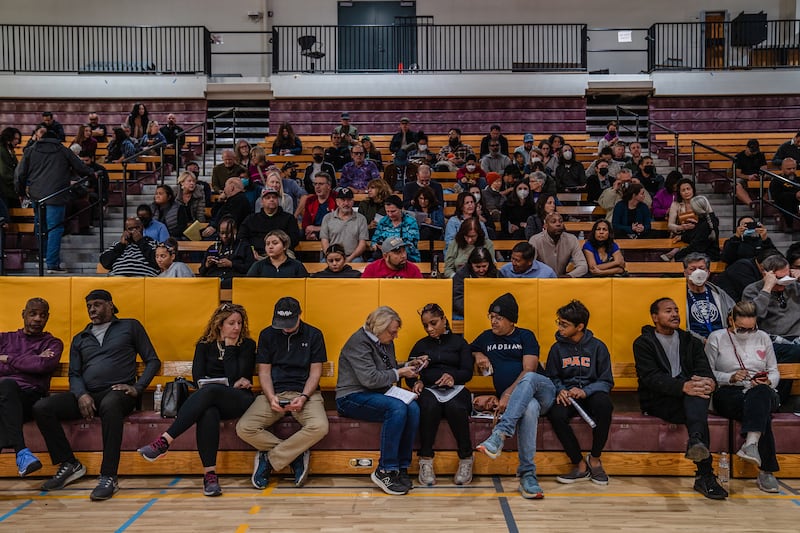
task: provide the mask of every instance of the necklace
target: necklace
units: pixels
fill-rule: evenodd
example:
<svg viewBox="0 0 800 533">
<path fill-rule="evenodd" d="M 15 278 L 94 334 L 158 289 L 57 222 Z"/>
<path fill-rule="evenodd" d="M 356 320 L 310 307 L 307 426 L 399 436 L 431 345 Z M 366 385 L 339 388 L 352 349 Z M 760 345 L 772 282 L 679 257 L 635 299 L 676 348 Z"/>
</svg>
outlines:
<svg viewBox="0 0 800 533">
<path fill-rule="evenodd" d="M 218 340 L 216 344 L 217 345 L 217 349 L 219 353 L 218 360 L 223 360 L 225 351 L 225 347 L 226 346 L 222 345 Z"/>
</svg>

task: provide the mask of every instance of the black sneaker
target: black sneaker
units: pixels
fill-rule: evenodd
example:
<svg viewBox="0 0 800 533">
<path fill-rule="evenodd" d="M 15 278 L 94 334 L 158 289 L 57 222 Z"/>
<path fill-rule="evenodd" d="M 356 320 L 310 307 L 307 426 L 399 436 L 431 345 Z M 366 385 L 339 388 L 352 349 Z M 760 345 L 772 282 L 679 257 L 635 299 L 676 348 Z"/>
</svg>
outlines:
<svg viewBox="0 0 800 533">
<path fill-rule="evenodd" d="M 402 483 L 399 476 L 399 472 L 395 471 L 388 471 L 377 469 L 371 475 L 371 480 L 386 493 L 390 495 L 405 495 L 409 490 L 406 485 Z"/>
<path fill-rule="evenodd" d="M 101 475 L 98 484 L 91 493 L 90 498 L 93 501 L 102 501 L 110 499 L 115 493 L 119 491 L 119 485 L 116 476 L 107 476 Z"/>
<path fill-rule="evenodd" d="M 725 500 L 728 496 L 728 492 L 718 484 L 716 477 L 712 474 L 704 474 L 695 478 L 694 489 L 706 497 L 713 500 Z"/>
<path fill-rule="evenodd" d="M 218 482 L 218 478 L 215 472 L 211 471 L 204 474 L 203 487 L 203 494 L 206 496 L 213 497 L 220 496 L 222 492 L 221 488 Z"/>
<path fill-rule="evenodd" d="M 310 451 L 306 450 L 291 462 L 290 466 L 294 474 L 294 479 L 295 487 L 302 487 L 307 480 L 309 472 Z"/>
<path fill-rule="evenodd" d="M 44 482 L 41 487 L 41 490 L 46 491 L 60 490 L 69 484 L 83 477 L 86 473 L 86 468 L 79 462 L 76 463 L 64 462 L 60 466 L 56 474 L 50 479 Z"/>
<path fill-rule="evenodd" d="M 414 489 L 413 483 L 408 473 L 408 468 L 400 468 L 399 473 L 399 481 L 407 487 L 409 491 Z"/>
<path fill-rule="evenodd" d="M 699 462 L 710 457 L 710 453 L 706 445 L 697 437 L 691 437 L 687 443 L 687 450 L 684 457 L 694 462 Z"/>
</svg>

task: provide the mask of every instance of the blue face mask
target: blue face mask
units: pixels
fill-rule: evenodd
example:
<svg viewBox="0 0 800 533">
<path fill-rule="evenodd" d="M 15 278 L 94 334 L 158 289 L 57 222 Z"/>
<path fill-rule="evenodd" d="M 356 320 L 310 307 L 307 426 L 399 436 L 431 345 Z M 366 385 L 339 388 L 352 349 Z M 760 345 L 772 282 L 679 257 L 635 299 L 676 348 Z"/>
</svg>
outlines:
<svg viewBox="0 0 800 533">
<path fill-rule="evenodd" d="M 242 178 L 241 180 L 243 185 L 245 188 L 249 186 L 250 182 L 250 179 L 248 178 Z"/>
</svg>

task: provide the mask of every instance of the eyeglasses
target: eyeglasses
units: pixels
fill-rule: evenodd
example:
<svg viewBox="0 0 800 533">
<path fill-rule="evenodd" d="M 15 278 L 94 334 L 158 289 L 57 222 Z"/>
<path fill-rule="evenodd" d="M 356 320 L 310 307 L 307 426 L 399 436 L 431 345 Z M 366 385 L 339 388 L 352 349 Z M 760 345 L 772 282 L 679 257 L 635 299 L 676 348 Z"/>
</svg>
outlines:
<svg viewBox="0 0 800 533">
<path fill-rule="evenodd" d="M 361 151 L 354 151 L 353 150 L 352 155 L 364 155 L 365 152 Z"/>
<path fill-rule="evenodd" d="M 740 327 L 734 326 L 734 333 L 739 334 L 745 334 L 754 333 L 759 330 L 757 326 L 750 328 Z"/>
</svg>

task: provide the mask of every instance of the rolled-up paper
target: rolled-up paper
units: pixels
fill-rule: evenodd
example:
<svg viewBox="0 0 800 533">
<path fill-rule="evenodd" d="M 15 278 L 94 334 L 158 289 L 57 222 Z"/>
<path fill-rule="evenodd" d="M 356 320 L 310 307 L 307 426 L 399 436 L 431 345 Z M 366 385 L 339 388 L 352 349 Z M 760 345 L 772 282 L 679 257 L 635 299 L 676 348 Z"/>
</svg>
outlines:
<svg viewBox="0 0 800 533">
<path fill-rule="evenodd" d="M 569 401 L 576 410 L 580 416 L 591 428 L 595 428 L 597 424 L 589 415 L 579 404 L 579 403 L 573 399 L 575 398 L 569 397 Z"/>
</svg>

